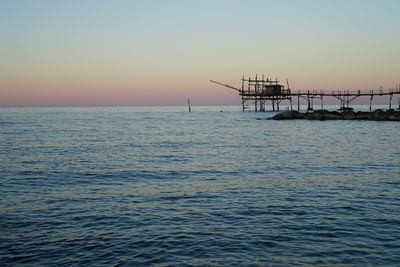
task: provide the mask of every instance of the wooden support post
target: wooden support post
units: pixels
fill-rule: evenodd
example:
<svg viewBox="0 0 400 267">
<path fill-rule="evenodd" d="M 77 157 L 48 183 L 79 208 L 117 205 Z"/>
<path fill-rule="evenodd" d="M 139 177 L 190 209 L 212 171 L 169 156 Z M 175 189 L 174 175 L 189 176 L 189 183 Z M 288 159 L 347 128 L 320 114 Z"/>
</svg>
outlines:
<svg viewBox="0 0 400 267">
<path fill-rule="evenodd" d="M 292 103 L 292 97 L 290 97 L 290 110 L 293 110 Z"/>
<path fill-rule="evenodd" d="M 323 104 L 323 95 L 321 95 L 321 109 L 323 110 L 324 109 Z"/>
<path fill-rule="evenodd" d="M 369 111 L 371 111 L 372 107 L 372 100 L 374 95 L 372 90 L 371 92 L 370 101 Z"/>
<path fill-rule="evenodd" d="M 187 99 L 188 104 L 188 108 L 189 112 L 191 112 L 191 108 L 190 101 L 191 100 Z"/>
<path fill-rule="evenodd" d="M 307 96 L 308 107 L 307 110 L 311 110 L 311 108 L 310 103 L 311 105 L 310 100 L 310 91 L 308 91 Z"/>
<path fill-rule="evenodd" d="M 300 111 L 300 93 L 298 93 L 298 98 L 297 102 L 298 106 L 298 111 Z"/>
<path fill-rule="evenodd" d="M 259 81 L 257 74 L 254 79 L 242 77 L 242 83 L 241 88 L 238 88 L 210 80 L 212 82 L 238 91 L 242 101 L 242 109 L 244 112 L 246 108 L 245 104 L 247 100 L 250 102 L 254 101 L 254 107 L 255 111 L 265 111 L 267 108 L 268 102 L 271 101 L 273 111 L 280 110 L 280 103 L 284 100 L 290 100 L 290 110 L 293 110 L 293 98 L 296 97 L 296 93 L 292 93 L 288 83 L 286 91 L 283 86 L 278 84 L 278 80 L 264 79 L 264 74 Z M 372 111 L 372 103 L 375 95 L 382 96 L 390 96 L 388 107 L 390 111 L 393 107 L 392 105 L 393 97 L 400 94 L 400 85 L 396 85 L 395 89 L 390 88 L 387 92 L 381 86 L 378 91 L 371 90 L 369 93 L 362 93 L 360 89 L 356 92 L 351 92 L 348 90 L 332 90 L 332 93 L 325 94 L 330 97 L 333 97 L 340 101 L 340 108 L 345 109 L 350 108 L 350 104 L 358 97 L 370 97 L 369 110 Z M 313 90 L 304 92 L 297 91 L 297 110 L 300 111 L 300 97 L 307 101 L 307 110 L 313 110 L 314 99 L 320 99 L 320 103 L 321 109 L 324 109 L 324 99 L 325 95 L 324 91 Z M 190 100 L 187 99 L 189 112 L 191 112 Z M 276 92 L 276 88 L 280 88 L 284 91 Z M 284 105 L 284 108 L 289 109 L 288 105 Z M 400 97 L 399 99 L 399 110 L 400 108 Z"/>
</svg>

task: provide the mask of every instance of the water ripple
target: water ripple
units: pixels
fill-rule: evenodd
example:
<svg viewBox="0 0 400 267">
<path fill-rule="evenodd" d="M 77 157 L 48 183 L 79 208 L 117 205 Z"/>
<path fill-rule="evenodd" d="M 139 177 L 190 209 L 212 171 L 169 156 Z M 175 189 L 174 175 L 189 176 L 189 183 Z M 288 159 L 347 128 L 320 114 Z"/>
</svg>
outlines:
<svg viewBox="0 0 400 267">
<path fill-rule="evenodd" d="M 161 112 L 152 109 L 128 108 L 85 108 L 3 109 L 0 121 L 0 172 L 0 266 L 38 265 L 83 266 L 219 266 L 362 265 L 395 266 L 400 262 L 399 175 L 398 148 L 398 125 L 384 124 L 335 121 L 325 123 L 260 121 L 255 119 L 260 114 L 236 111 L 233 107 L 221 113 L 219 109 L 208 108 L 188 114 L 184 108 L 166 108 Z"/>
</svg>

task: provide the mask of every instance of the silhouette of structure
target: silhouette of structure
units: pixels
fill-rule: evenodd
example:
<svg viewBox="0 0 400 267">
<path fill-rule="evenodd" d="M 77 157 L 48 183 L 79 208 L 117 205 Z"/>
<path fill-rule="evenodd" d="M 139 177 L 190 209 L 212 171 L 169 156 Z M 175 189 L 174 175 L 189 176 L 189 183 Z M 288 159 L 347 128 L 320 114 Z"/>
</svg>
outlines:
<svg viewBox="0 0 400 267">
<path fill-rule="evenodd" d="M 391 88 L 385 91 L 382 87 L 377 91 L 372 90 L 368 92 L 362 92 L 359 90 L 356 92 L 351 92 L 348 90 L 333 90 L 330 92 L 326 92 L 323 90 L 308 90 L 305 92 L 294 92 L 290 89 L 288 80 L 286 80 L 286 87 L 280 84 L 277 79 L 273 80 L 268 78 L 264 79 L 264 74 L 260 80 L 256 75 L 254 79 L 248 78 L 249 79 L 242 78 L 242 85 L 240 89 L 230 85 L 221 83 L 211 80 L 210 81 L 214 83 L 237 91 L 241 97 L 243 111 L 245 111 L 248 102 L 254 103 L 254 111 L 266 111 L 266 106 L 267 102 L 270 102 L 272 106 L 272 111 L 279 111 L 281 102 L 285 100 L 289 101 L 291 110 L 293 110 L 293 99 L 297 99 L 297 110 L 300 110 L 300 99 L 307 100 L 307 110 L 314 110 L 314 99 L 320 100 L 321 108 L 323 110 L 324 100 L 325 97 L 334 97 L 340 101 L 340 109 L 350 109 L 350 103 L 359 97 L 369 97 L 370 101 L 369 109 L 372 110 L 372 101 L 375 96 L 389 96 L 389 109 L 392 109 L 392 100 L 394 95 L 400 95 L 400 85 L 396 85 L 396 89 Z"/>
</svg>

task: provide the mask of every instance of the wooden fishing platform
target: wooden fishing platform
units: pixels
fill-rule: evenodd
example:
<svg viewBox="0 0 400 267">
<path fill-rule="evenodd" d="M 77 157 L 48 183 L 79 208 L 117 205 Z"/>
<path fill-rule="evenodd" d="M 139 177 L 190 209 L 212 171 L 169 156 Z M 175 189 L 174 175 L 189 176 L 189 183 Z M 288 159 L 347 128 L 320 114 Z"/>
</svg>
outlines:
<svg viewBox="0 0 400 267">
<path fill-rule="evenodd" d="M 286 87 L 280 84 L 277 79 L 273 80 L 268 78 L 266 80 L 263 75 L 261 79 L 257 79 L 257 74 L 254 79 L 248 78 L 249 79 L 242 78 L 242 86 L 239 88 L 226 84 L 221 83 L 211 80 L 210 81 L 217 84 L 237 91 L 241 97 L 243 111 L 246 109 L 248 102 L 253 102 L 255 111 L 266 111 L 266 103 L 270 102 L 272 106 L 272 111 L 279 111 L 279 107 L 282 101 L 289 101 L 290 109 L 293 110 L 293 99 L 296 99 L 297 106 L 297 110 L 300 110 L 300 100 L 302 99 L 307 101 L 307 110 L 314 110 L 314 99 L 319 99 L 322 110 L 324 106 L 324 97 L 334 97 L 340 101 L 340 109 L 350 109 L 350 103 L 360 97 L 369 97 L 370 102 L 369 109 L 372 110 L 372 101 L 375 96 L 389 96 L 389 109 L 392 109 L 392 100 L 394 95 L 400 95 L 400 85 L 397 85 L 395 89 L 392 88 L 385 90 L 382 87 L 375 91 L 371 90 L 367 92 L 359 90 L 356 92 L 352 92 L 349 90 L 332 90 L 330 93 L 323 90 L 311 90 L 294 92 L 290 89 L 288 80 L 286 80 Z M 400 107 L 400 97 L 399 100 L 399 109 Z"/>
</svg>

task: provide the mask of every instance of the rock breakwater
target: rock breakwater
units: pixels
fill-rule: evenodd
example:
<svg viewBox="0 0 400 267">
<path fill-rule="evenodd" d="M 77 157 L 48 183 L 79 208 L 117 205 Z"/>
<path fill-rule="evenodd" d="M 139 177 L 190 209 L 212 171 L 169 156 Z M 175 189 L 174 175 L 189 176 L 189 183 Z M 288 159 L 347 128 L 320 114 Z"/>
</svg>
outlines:
<svg viewBox="0 0 400 267">
<path fill-rule="evenodd" d="M 279 113 L 268 119 L 277 120 L 299 119 L 316 120 L 361 120 L 384 121 L 400 121 L 400 111 L 390 110 L 384 110 L 378 109 L 371 112 L 360 111 L 356 112 L 350 110 L 342 111 L 344 112 L 321 110 L 316 110 L 312 112 L 306 112 L 302 113 L 297 111 L 286 111 Z"/>
</svg>

